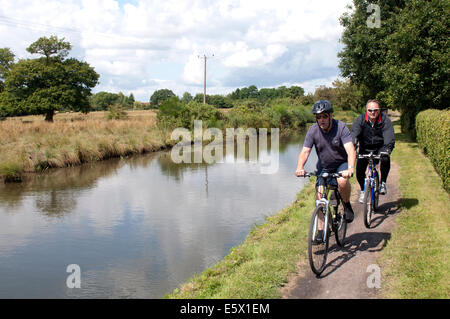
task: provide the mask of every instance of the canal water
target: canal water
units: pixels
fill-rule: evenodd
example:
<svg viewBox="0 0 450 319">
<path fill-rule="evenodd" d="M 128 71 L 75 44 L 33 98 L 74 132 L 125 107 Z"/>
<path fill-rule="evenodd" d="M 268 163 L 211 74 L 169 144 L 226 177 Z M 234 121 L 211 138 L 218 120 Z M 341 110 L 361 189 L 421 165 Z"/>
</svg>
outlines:
<svg viewBox="0 0 450 319">
<path fill-rule="evenodd" d="M 264 222 L 266 216 L 272 215 L 291 203 L 307 181 L 295 176 L 297 158 L 304 139 L 304 133 L 280 138 L 278 170 L 272 174 L 261 174 L 260 167 L 246 158 L 234 163 L 196 164 L 177 164 L 172 161 L 170 151 L 161 152 L 55 170 L 29 177 L 22 183 L 0 185 L 0 298 L 160 298 L 171 292 L 196 273 L 200 273 L 226 256 L 231 248 L 242 243 L 253 226 Z M 313 152 L 306 168 L 312 170 L 317 159 Z"/>
</svg>

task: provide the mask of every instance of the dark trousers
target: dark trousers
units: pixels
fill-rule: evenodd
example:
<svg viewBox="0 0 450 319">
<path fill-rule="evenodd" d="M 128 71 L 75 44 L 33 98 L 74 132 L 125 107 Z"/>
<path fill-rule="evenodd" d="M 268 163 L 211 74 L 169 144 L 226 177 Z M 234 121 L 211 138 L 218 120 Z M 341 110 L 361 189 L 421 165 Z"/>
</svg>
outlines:
<svg viewBox="0 0 450 319">
<path fill-rule="evenodd" d="M 364 188 L 364 183 L 365 175 L 368 164 L 368 159 L 357 159 L 356 168 L 356 176 L 362 191 Z M 382 156 L 380 160 L 381 161 L 380 166 L 381 175 L 380 179 L 380 183 L 385 182 L 386 182 L 390 169 L 390 157 L 388 156 Z M 378 163 L 378 159 L 373 162 Z"/>
</svg>

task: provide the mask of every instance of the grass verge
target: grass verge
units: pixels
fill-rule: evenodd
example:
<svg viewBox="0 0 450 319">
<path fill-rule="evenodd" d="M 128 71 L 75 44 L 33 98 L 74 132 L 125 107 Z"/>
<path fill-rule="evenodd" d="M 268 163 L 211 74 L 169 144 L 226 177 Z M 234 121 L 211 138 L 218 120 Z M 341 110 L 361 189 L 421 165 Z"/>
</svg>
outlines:
<svg viewBox="0 0 450 319">
<path fill-rule="evenodd" d="M 396 124 L 396 146 L 392 159 L 400 165 L 401 212 L 396 219 L 397 226 L 387 246 L 383 251 L 381 262 L 385 277 L 383 295 L 390 298 L 448 298 L 450 294 L 450 231 L 450 202 L 448 193 L 443 189 L 440 177 L 435 171 L 430 161 L 419 149 L 417 143 L 413 142 L 405 135 L 400 133 L 400 127 Z"/>
<path fill-rule="evenodd" d="M 301 258 L 306 258 L 308 225 L 314 205 L 314 183 L 310 182 L 298 195 L 296 201 L 274 216 L 267 218 L 266 223 L 253 227 L 243 244 L 232 249 L 228 255 L 220 262 L 200 274 L 195 275 L 186 283 L 165 297 L 170 298 L 276 298 L 280 297 L 279 288 L 286 283 L 288 275 L 295 271 L 296 262 Z"/>
</svg>

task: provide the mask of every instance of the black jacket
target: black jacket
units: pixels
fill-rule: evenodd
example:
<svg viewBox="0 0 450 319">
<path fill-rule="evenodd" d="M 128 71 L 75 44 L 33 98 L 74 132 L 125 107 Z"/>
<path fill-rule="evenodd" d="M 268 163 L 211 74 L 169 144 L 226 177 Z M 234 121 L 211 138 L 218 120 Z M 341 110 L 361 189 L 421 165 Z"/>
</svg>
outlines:
<svg viewBox="0 0 450 319">
<path fill-rule="evenodd" d="M 363 153 L 368 150 L 376 150 L 391 153 L 395 145 L 395 141 L 394 132 L 391 120 L 386 115 L 381 112 L 373 127 L 368 118 L 367 113 L 364 113 L 357 117 L 353 123 L 351 131 L 353 142 L 356 145 L 359 140 L 360 148 L 359 152 Z"/>
</svg>

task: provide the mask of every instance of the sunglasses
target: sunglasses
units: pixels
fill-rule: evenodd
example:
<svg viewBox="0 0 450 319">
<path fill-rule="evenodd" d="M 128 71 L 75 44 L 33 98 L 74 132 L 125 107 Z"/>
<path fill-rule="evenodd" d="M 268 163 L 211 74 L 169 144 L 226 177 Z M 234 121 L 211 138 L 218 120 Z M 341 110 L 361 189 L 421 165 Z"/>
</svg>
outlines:
<svg viewBox="0 0 450 319">
<path fill-rule="evenodd" d="M 368 109 L 367 111 L 372 113 L 377 112 L 381 109 Z"/>
<path fill-rule="evenodd" d="M 325 114 L 321 115 L 316 115 L 316 119 L 318 120 L 323 118 L 324 119 L 328 119 L 329 117 L 329 115 Z"/>
</svg>

